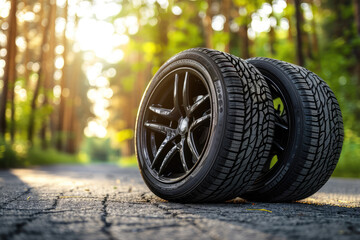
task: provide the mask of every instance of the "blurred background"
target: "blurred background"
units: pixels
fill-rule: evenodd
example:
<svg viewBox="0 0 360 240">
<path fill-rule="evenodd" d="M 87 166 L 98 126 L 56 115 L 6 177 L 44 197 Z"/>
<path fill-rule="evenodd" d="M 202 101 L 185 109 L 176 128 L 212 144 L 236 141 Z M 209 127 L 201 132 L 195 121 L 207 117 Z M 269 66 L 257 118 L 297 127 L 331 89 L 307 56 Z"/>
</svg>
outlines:
<svg viewBox="0 0 360 240">
<path fill-rule="evenodd" d="M 302 65 L 315 72 L 329 84 L 338 98 L 344 118 L 345 140 L 341 158 L 334 176 L 360 177 L 360 0 L 257 0 L 253 1 L 237 0 L 206 0 L 192 1 L 170 0 L 82 0 L 0 0 L 0 167 L 23 167 L 46 164 L 69 163 L 109 162 L 125 166 L 136 166 L 133 142 L 135 119 L 139 102 L 149 80 L 164 62 L 173 55 L 183 50 L 194 47 L 207 47 L 232 53 L 245 59 L 254 56 L 272 57 Z"/>
</svg>

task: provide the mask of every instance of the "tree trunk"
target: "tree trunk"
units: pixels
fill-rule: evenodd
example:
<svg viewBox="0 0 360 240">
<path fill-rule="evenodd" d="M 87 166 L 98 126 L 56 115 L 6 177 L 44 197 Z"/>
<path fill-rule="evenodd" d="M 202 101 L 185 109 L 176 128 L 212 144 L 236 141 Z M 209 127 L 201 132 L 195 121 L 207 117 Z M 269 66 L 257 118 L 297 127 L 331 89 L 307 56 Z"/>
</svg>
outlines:
<svg viewBox="0 0 360 240">
<path fill-rule="evenodd" d="M 271 56 L 274 56 L 276 52 L 275 51 L 275 47 L 274 47 L 276 40 L 276 35 L 274 27 L 270 26 L 269 39 L 269 44 Z M 272 7 L 272 0 L 267 0 L 267 1 Z M 271 13 L 270 17 L 273 17 L 273 14 Z"/>
<path fill-rule="evenodd" d="M 354 0 L 354 5 L 355 15 L 356 27 L 358 36 L 360 36 L 360 0 Z"/>
<path fill-rule="evenodd" d="M 211 8 L 212 4 L 212 0 L 207 0 L 208 6 L 205 17 L 204 16 L 203 21 L 205 40 L 205 46 L 208 48 L 213 48 L 213 40 L 212 42 L 213 30 L 211 25 L 212 23 L 212 13 Z"/>
<path fill-rule="evenodd" d="M 29 89 L 30 83 L 29 85 L 29 80 L 30 72 L 28 68 L 27 67 L 28 62 L 29 64 L 30 58 L 30 48 L 28 47 L 30 42 L 28 33 L 29 31 L 29 27 L 30 23 L 26 21 L 23 24 L 23 31 L 26 44 L 27 47 L 26 48 L 24 53 L 24 57 L 23 62 L 25 69 L 24 75 L 25 87 L 27 89 Z M 25 4 L 29 4 L 29 1 L 24 1 Z"/>
<path fill-rule="evenodd" d="M 16 6 L 17 2 L 18 1 L 14 0 L 13 0 L 11 8 L 13 9 L 11 19 L 11 25 L 10 25 L 13 29 L 12 28 L 9 32 L 9 37 L 8 39 L 10 42 L 8 50 L 8 71 L 9 75 L 8 76 L 8 80 L 10 84 L 10 93 L 11 113 L 11 118 L 10 133 L 11 143 L 14 143 L 15 137 L 15 93 L 14 88 L 15 90 L 16 74 L 16 52 L 17 50 L 15 40 L 16 40 L 17 30 Z"/>
<path fill-rule="evenodd" d="M 65 135 L 64 128 L 64 120 L 65 102 L 65 98 L 63 94 L 60 95 L 59 111 L 58 115 L 57 132 L 56 149 L 61 152 L 63 145 L 63 139 L 65 138 L 64 133 Z M 63 56 L 64 60 L 64 66 L 62 70 L 62 76 L 60 80 L 61 93 L 65 87 L 66 89 L 66 84 L 65 82 L 67 62 L 66 60 L 67 56 L 67 42 L 66 33 L 67 17 L 68 5 L 68 1 L 66 0 L 66 2 L 64 10 L 64 17 L 66 21 L 65 28 L 64 32 L 63 33 L 62 40 L 64 48 Z"/>
<path fill-rule="evenodd" d="M 54 67 L 54 53 L 56 37 L 55 36 L 55 31 L 56 9 L 56 5 L 57 4 L 53 3 L 50 6 L 50 14 L 51 18 L 49 20 L 49 50 L 47 53 L 47 57 L 43 67 L 44 71 L 43 87 L 44 93 L 44 100 L 42 106 L 43 107 L 47 107 L 49 103 L 48 97 L 49 91 L 51 91 L 50 83 L 50 79 L 53 79 Z M 40 132 L 41 145 L 44 150 L 48 147 L 46 135 L 47 135 L 47 130 L 49 122 L 49 118 L 50 117 L 46 116 L 45 117 L 42 121 L 42 126 Z"/>
<path fill-rule="evenodd" d="M 298 63 L 300 66 L 304 66 L 303 44 L 302 35 L 303 37 L 302 30 L 302 18 L 301 5 L 300 7 L 301 1 L 299 0 L 294 0 L 295 7 L 296 25 L 296 29 L 297 33 L 296 38 L 297 46 L 296 51 L 297 49 L 297 57 Z"/>
<path fill-rule="evenodd" d="M 274 45 L 275 45 L 276 38 L 275 34 L 275 30 L 274 28 L 270 26 L 269 38 L 269 42 L 270 52 L 273 57 L 276 54 Z"/>
<path fill-rule="evenodd" d="M 79 123 L 79 119 L 76 114 L 78 113 L 77 108 L 80 107 L 78 99 L 79 99 L 79 79 L 81 79 L 81 64 L 82 60 L 80 54 L 77 54 L 74 61 L 72 65 L 72 70 L 74 79 L 70 82 L 69 86 L 70 90 L 69 100 L 67 103 L 67 115 L 66 113 L 67 118 L 65 119 L 66 123 L 65 125 L 69 127 L 64 130 L 68 132 L 65 139 L 67 144 L 63 144 L 66 146 L 66 152 L 73 154 L 77 151 L 78 148 L 76 138 L 77 140 L 77 130 Z"/>
<path fill-rule="evenodd" d="M 289 25 L 288 34 L 288 38 L 289 42 L 292 42 L 293 41 L 292 26 L 292 16 L 289 14 L 287 17 Z M 286 1 L 288 6 L 291 4 L 291 0 L 288 0 Z"/>
<path fill-rule="evenodd" d="M 222 3 L 224 3 L 220 6 L 222 6 L 222 13 L 225 17 L 226 20 L 224 24 L 223 33 L 225 33 L 226 34 L 228 38 L 226 44 L 225 42 L 225 46 L 224 51 L 226 52 L 230 52 L 230 30 L 231 8 L 232 1 L 230 0 L 223 0 Z"/>
<path fill-rule="evenodd" d="M 360 40 L 360 0 L 354 0 L 355 19 L 356 28 L 357 32 L 357 38 L 359 38 Z M 357 46 L 355 49 L 354 54 L 355 52 L 356 64 L 355 69 L 357 77 L 357 86 L 360 86 L 360 46 Z M 356 115 L 358 116 L 358 121 L 360 118 L 360 110 L 358 110 Z M 358 99 L 360 99 L 360 95 L 359 91 L 357 91 Z"/>
<path fill-rule="evenodd" d="M 157 54 L 156 56 L 159 60 L 162 65 L 166 61 L 168 57 L 166 53 L 168 44 L 168 33 L 171 19 L 165 10 L 159 7 L 158 26 L 158 42 L 160 43 L 162 50 L 163 48 L 162 52 Z"/>
<path fill-rule="evenodd" d="M 248 26 L 247 22 L 242 26 L 240 26 L 239 33 L 241 41 L 238 42 L 241 42 L 241 47 L 239 48 L 243 49 L 241 51 L 242 55 L 241 57 L 245 59 L 249 58 L 251 57 L 250 52 L 250 41 L 248 37 Z"/>
<path fill-rule="evenodd" d="M 354 0 L 355 17 L 355 21 L 357 33 L 357 37 L 360 38 L 360 0 Z M 357 61 L 358 77 L 358 81 L 360 84 L 360 46 L 357 46 L 355 53 Z"/>
<path fill-rule="evenodd" d="M 35 114 L 37 107 L 36 103 L 38 98 L 43 77 L 44 77 L 44 68 L 46 56 L 45 45 L 47 42 L 47 35 L 49 28 L 50 23 L 47 20 L 47 23 L 45 27 L 43 27 L 42 32 L 42 38 L 40 60 L 39 58 L 40 67 L 38 76 L 38 80 L 35 87 L 32 100 L 31 103 L 31 107 L 29 119 L 28 132 L 28 137 L 29 145 L 32 146 L 33 144 L 34 130 L 34 126 Z M 48 19 L 49 21 L 50 20 L 52 16 L 51 17 L 52 12 L 50 9 L 48 15 Z M 43 1 L 42 4 L 42 9 L 46 8 L 45 7 L 45 1 Z M 43 16 L 46 16 L 45 11 L 44 9 Z"/>
<path fill-rule="evenodd" d="M 314 3 L 314 1 L 312 1 L 312 6 L 313 18 L 311 23 L 312 27 L 312 50 L 314 54 L 315 58 L 315 59 L 319 59 L 319 46 L 317 32 L 317 23 L 316 25 L 317 19 L 317 8 Z M 318 62 L 320 62 L 319 60 Z"/>
<path fill-rule="evenodd" d="M 17 27 L 16 10 L 17 0 L 12 0 L 11 3 L 11 7 L 9 17 L 9 29 L 7 41 L 7 48 L 6 63 L 4 71 L 4 78 L 3 89 L 1 97 L 0 106 L 0 133 L 3 138 L 5 138 L 6 128 L 7 128 L 6 123 L 6 108 L 8 97 L 10 97 L 11 105 L 11 130 L 10 128 L 11 142 L 15 141 L 14 140 L 15 128 L 15 119 L 14 96 L 14 92 L 16 73 L 16 64 L 15 60 L 16 52 L 16 45 L 15 41 L 17 32 Z M 10 95 L 7 94 L 10 89 Z"/>
</svg>

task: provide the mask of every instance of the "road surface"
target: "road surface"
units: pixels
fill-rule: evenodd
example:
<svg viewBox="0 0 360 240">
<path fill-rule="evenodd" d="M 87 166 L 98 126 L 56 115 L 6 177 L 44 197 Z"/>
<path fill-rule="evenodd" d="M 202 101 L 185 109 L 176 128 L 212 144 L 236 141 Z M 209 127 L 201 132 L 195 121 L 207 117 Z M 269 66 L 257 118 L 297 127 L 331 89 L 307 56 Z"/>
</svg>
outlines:
<svg viewBox="0 0 360 240">
<path fill-rule="evenodd" d="M 333 178 L 316 194 L 304 200 L 293 203 L 255 203 L 237 199 L 222 204 L 186 204 L 170 203 L 155 196 L 147 189 L 140 176 L 138 169 L 129 168 L 125 169 L 110 165 L 92 165 L 88 166 L 58 166 L 0 171 L 0 239 L 104 239 L 108 240 L 117 239 L 187 239 L 212 239 L 216 240 L 239 239 L 360 239 L 360 180 L 338 179 Z"/>
</svg>

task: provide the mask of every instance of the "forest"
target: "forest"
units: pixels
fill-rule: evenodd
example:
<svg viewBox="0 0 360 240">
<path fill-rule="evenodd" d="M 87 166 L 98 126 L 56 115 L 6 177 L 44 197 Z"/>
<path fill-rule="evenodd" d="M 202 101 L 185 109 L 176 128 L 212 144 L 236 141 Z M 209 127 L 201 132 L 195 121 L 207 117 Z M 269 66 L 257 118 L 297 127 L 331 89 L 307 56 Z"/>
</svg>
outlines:
<svg viewBox="0 0 360 240">
<path fill-rule="evenodd" d="M 114 162 L 124 166 L 136 164 L 133 140 L 135 120 L 139 103 L 149 81 L 162 64 L 173 55 L 188 48 L 205 47 L 231 53 L 245 59 L 257 56 L 275 58 L 303 66 L 315 72 L 329 84 L 339 101 L 344 120 L 345 136 L 342 154 L 334 176 L 360 177 L 360 75 L 360 0 L 253 0 L 195 0 L 191 1 L 173 0 L 27 0 L 0 0 L 0 167 L 24 167 L 43 164 L 62 163 Z"/>
</svg>

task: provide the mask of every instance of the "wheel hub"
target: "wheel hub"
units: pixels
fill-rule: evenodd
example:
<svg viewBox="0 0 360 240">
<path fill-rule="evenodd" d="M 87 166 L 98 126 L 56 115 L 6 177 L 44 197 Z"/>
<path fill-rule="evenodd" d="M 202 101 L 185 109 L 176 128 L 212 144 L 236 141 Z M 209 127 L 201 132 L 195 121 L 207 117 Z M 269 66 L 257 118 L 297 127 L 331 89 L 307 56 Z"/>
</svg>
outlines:
<svg viewBox="0 0 360 240">
<path fill-rule="evenodd" d="M 185 118 L 180 119 L 179 124 L 178 130 L 179 130 L 180 135 L 184 135 L 188 132 L 189 126 L 189 118 L 185 117 Z"/>
</svg>

